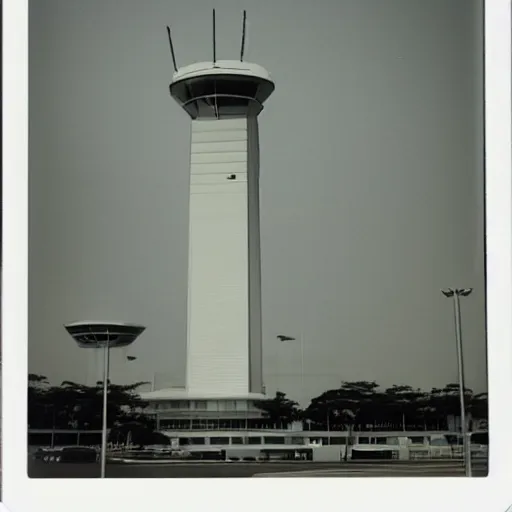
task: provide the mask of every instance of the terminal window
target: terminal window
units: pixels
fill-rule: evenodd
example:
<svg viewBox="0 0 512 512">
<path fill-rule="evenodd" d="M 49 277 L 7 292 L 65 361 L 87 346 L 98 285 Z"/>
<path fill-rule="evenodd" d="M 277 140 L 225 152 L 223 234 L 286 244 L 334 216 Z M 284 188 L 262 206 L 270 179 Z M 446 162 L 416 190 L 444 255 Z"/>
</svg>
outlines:
<svg viewBox="0 0 512 512">
<path fill-rule="evenodd" d="M 223 437 L 211 437 L 210 440 L 210 445 L 223 445 L 228 444 L 229 438 Z"/>
<path fill-rule="evenodd" d="M 203 437 L 191 437 L 193 438 L 189 438 L 189 444 L 194 445 L 204 445 L 205 443 L 205 438 Z"/>
<path fill-rule="evenodd" d="M 285 444 L 285 438 L 283 437 L 279 437 L 269 436 L 263 438 L 264 442 L 264 444 L 274 444 L 272 445 L 281 444 Z"/>
</svg>

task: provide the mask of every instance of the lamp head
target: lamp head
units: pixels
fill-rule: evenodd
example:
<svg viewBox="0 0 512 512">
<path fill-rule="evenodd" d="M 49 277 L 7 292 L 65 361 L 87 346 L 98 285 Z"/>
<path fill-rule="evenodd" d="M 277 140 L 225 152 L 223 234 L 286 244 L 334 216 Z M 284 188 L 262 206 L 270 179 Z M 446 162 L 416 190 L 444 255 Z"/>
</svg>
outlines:
<svg viewBox="0 0 512 512">
<path fill-rule="evenodd" d="M 121 347 L 125 347 L 133 343 L 145 329 L 145 326 L 134 324 L 115 322 L 78 322 L 67 324 L 64 327 L 81 348 L 101 348 L 107 346 L 110 348 Z"/>
<path fill-rule="evenodd" d="M 442 294 L 446 297 L 453 297 L 455 293 L 453 289 L 449 288 L 447 289 L 445 289 L 441 290 Z"/>
<path fill-rule="evenodd" d="M 284 342 L 285 341 L 294 341 L 295 339 L 295 338 L 284 335 L 278 335 L 277 337 L 280 341 Z"/>
</svg>

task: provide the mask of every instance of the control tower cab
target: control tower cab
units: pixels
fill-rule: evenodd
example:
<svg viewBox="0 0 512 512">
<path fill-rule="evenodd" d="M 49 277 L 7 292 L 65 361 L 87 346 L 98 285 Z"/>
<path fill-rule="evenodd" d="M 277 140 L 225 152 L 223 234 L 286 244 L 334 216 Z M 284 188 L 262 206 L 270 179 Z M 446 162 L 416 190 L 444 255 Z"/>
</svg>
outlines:
<svg viewBox="0 0 512 512">
<path fill-rule="evenodd" d="M 180 104 L 193 120 L 200 119 L 214 118 L 218 119 L 257 116 L 263 108 L 264 103 L 274 90 L 274 84 L 268 72 L 261 65 L 233 60 L 197 63 L 183 67 L 176 72 L 170 85 L 170 92 L 173 97 Z"/>
</svg>

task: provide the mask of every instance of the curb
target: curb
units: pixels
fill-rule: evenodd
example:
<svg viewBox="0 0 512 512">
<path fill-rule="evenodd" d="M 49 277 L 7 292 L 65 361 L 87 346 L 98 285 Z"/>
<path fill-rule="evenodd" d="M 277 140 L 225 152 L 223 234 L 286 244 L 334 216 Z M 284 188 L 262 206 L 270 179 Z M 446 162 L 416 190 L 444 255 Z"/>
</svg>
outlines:
<svg viewBox="0 0 512 512">
<path fill-rule="evenodd" d="M 258 465 L 262 464 L 283 465 L 306 466 L 312 464 L 322 464 L 321 462 L 315 461 L 288 461 L 284 460 L 274 461 L 233 461 L 229 462 L 224 460 L 206 460 L 200 459 L 194 460 L 189 459 L 185 460 L 173 459 L 134 459 L 118 457 L 109 457 L 106 462 L 115 464 L 150 465 L 176 464 L 177 465 L 206 465 L 210 464 L 225 465 Z M 372 460 L 366 459 L 361 461 L 339 461 L 339 466 L 347 468 L 351 466 L 378 465 L 390 465 L 403 466 L 420 465 L 424 466 L 433 465 L 442 465 L 459 464 L 464 461 L 461 459 L 420 460 L 399 461 L 397 460 L 384 460 L 380 459 Z M 326 462 L 326 464 L 338 463 L 338 461 Z"/>
</svg>

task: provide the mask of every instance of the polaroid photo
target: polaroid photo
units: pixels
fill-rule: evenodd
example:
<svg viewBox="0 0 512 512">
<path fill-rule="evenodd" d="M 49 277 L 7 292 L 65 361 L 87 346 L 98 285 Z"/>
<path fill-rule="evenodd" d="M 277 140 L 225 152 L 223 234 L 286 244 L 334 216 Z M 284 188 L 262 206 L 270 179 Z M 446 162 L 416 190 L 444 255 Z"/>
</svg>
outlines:
<svg viewBox="0 0 512 512">
<path fill-rule="evenodd" d="M 502 0 L 373 0 L 250 2 L 69 0 L 3 1 L 4 81 L 2 311 L 2 507 L 6 510 L 145 510 L 151 508 L 316 510 L 323 501 L 343 510 L 505 510 L 512 505 L 512 447 L 510 443 L 512 366 L 510 1 Z"/>
</svg>

